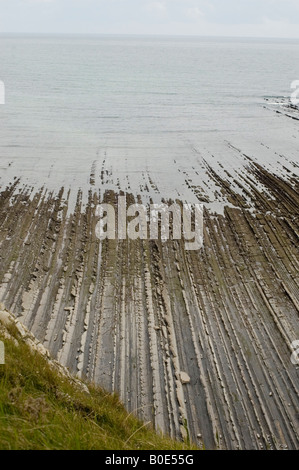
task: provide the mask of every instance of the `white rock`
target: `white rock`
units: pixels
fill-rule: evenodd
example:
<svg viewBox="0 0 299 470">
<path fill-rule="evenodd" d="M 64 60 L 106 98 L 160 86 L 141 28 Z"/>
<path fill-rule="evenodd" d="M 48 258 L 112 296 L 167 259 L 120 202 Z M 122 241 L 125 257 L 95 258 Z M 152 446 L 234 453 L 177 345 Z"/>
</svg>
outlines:
<svg viewBox="0 0 299 470">
<path fill-rule="evenodd" d="M 5 325 L 9 325 L 13 322 L 13 318 L 7 311 L 3 310 L 1 310 L 0 313 L 0 321 Z"/>
<path fill-rule="evenodd" d="M 49 356 L 49 352 L 48 351 L 43 345 L 44 344 L 38 343 L 36 347 L 37 351 L 42 355 L 47 357 Z"/>
<path fill-rule="evenodd" d="M 181 434 L 183 439 L 187 439 L 188 436 L 187 431 L 184 426 L 181 425 L 180 428 Z"/>
<path fill-rule="evenodd" d="M 28 332 L 22 324 L 18 321 L 17 322 L 16 320 L 15 325 L 18 331 L 22 337 L 22 338 L 26 338 L 24 337 L 28 336 Z"/>
<path fill-rule="evenodd" d="M 190 383 L 190 379 L 191 380 L 188 374 L 184 372 L 180 372 L 180 379 L 183 385 L 184 384 Z"/>
<path fill-rule="evenodd" d="M 24 341 L 33 351 L 37 351 L 36 343 L 34 341 L 33 342 L 31 338 L 28 337 L 24 339 Z"/>
</svg>

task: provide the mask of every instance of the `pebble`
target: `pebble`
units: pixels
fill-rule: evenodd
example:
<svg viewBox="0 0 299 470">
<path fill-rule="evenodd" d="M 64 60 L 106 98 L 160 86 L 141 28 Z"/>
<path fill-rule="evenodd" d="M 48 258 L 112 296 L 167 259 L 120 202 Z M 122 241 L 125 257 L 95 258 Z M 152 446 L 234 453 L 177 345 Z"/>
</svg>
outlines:
<svg viewBox="0 0 299 470">
<path fill-rule="evenodd" d="M 188 374 L 184 372 L 180 372 L 180 379 L 182 384 L 186 384 L 190 383 L 190 379 L 191 380 L 189 375 Z"/>
</svg>

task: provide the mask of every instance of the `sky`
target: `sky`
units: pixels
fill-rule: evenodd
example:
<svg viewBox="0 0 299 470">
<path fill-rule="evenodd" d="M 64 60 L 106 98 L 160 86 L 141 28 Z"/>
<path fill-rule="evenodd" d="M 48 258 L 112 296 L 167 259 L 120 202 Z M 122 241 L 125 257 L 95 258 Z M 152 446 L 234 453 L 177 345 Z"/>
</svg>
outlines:
<svg viewBox="0 0 299 470">
<path fill-rule="evenodd" d="M 299 0 L 0 0 L 0 33 L 33 33 L 98 34 L 148 34 L 217 36 L 299 38 Z"/>
</svg>

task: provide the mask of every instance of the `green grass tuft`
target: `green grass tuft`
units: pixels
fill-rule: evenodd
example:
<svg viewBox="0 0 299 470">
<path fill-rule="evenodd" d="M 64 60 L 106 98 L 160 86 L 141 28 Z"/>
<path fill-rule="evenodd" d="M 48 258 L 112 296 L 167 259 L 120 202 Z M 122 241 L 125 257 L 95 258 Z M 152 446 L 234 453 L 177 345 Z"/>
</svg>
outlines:
<svg viewBox="0 0 299 470">
<path fill-rule="evenodd" d="M 23 342 L 15 328 L 11 327 L 10 334 L 19 341 L 17 346 L 12 340 L 1 337 L 0 331 L 0 339 L 5 343 L 5 365 L 0 365 L 0 450 L 19 450 L 134 450 L 171 450 L 198 449 L 187 443 L 178 442 L 157 433 L 153 430 L 150 424 L 142 423 L 132 415 L 128 414 L 116 395 L 108 394 L 98 387 L 88 384 L 90 395 L 82 391 L 69 380 L 50 367 L 45 358 L 38 353 L 33 353 L 29 347 Z"/>
</svg>

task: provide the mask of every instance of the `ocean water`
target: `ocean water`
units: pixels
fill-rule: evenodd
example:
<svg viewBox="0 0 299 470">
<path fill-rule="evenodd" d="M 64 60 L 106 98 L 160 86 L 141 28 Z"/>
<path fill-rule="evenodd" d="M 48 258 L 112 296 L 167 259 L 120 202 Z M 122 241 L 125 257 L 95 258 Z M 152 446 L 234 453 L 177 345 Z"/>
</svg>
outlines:
<svg viewBox="0 0 299 470">
<path fill-rule="evenodd" d="M 185 183 L 188 178 L 198 185 L 205 185 L 206 164 L 234 171 L 244 164 L 243 153 L 280 171 L 282 164 L 298 160 L 298 123 L 274 112 L 270 105 L 265 108 L 265 98 L 289 97 L 291 82 L 299 78 L 299 41 L 162 37 L 94 36 L 1 36 L 0 38 L 0 78 L 6 86 L 6 104 L 0 107 L 0 182 L 3 187 L 16 177 L 21 177 L 22 183 L 38 187 L 44 185 L 52 190 L 61 186 L 86 189 L 90 184 L 90 174 L 94 186 L 102 185 L 101 173 L 104 168 L 106 177 L 105 184 L 139 193 L 151 181 L 154 192 L 166 196 L 178 195 L 187 199 L 193 197 Z M 207 192 L 213 193 L 216 189 L 207 183 Z"/>
</svg>

